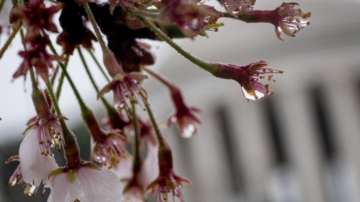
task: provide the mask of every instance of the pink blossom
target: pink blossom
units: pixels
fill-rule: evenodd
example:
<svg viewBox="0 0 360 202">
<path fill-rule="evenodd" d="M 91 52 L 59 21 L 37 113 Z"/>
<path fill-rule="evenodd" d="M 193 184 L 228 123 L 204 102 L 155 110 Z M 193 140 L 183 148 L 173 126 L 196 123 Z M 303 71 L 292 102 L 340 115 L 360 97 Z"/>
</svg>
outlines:
<svg viewBox="0 0 360 202">
<path fill-rule="evenodd" d="M 21 76 L 25 77 L 30 68 L 34 67 L 37 75 L 41 77 L 46 83 L 49 83 L 49 68 L 53 68 L 52 61 L 62 61 L 65 59 L 61 57 L 49 54 L 46 49 L 46 48 L 49 43 L 49 38 L 38 35 L 31 40 L 27 50 L 19 52 L 19 55 L 24 59 L 17 71 L 14 73 L 13 78 L 17 78 Z"/>
<path fill-rule="evenodd" d="M 173 197 L 177 197 L 181 202 L 184 202 L 182 191 L 182 183 L 191 185 L 192 183 L 187 179 L 176 174 L 173 169 L 172 153 L 170 148 L 166 145 L 164 148 L 160 148 L 158 153 L 159 159 L 159 175 L 148 187 L 148 189 L 151 189 L 153 193 L 156 193 L 157 202 L 166 202 L 169 198 L 168 194 L 171 193 Z"/>
<path fill-rule="evenodd" d="M 47 126 L 51 127 L 51 125 L 46 124 L 42 126 L 34 128 L 26 134 L 24 139 L 21 144 L 19 150 L 19 157 L 22 176 L 24 182 L 33 186 L 38 187 L 42 181 L 46 186 L 48 183 L 48 174 L 59 166 L 57 164 L 50 151 L 50 145 L 54 144 L 57 139 L 54 142 L 54 143 L 44 142 L 44 139 L 48 139 L 50 141 L 49 133 L 53 133 L 50 131 L 53 129 L 43 128 Z M 30 192 L 28 195 L 35 194 Z"/>
<path fill-rule="evenodd" d="M 97 162 L 101 163 L 101 164 L 110 168 L 111 167 L 119 162 L 121 157 L 124 155 L 126 144 L 127 146 L 128 142 L 126 138 L 122 132 L 118 130 L 111 130 L 107 132 L 103 131 L 102 135 L 96 139 L 93 138 L 94 145 L 93 148 L 92 158 Z"/>
<path fill-rule="evenodd" d="M 130 107 L 128 102 L 134 103 L 138 103 L 141 101 L 147 101 L 147 95 L 146 91 L 141 87 L 141 82 L 148 77 L 138 72 L 125 73 L 122 68 L 118 63 L 115 58 L 114 54 L 110 50 L 106 49 L 104 51 L 104 63 L 109 73 L 112 77 L 112 81 L 108 84 L 99 92 L 98 97 L 99 98 L 110 91 L 112 91 L 114 95 L 114 103 L 116 108 L 120 110 L 125 109 L 129 116 L 130 114 Z"/>
<path fill-rule="evenodd" d="M 303 13 L 301 9 L 295 9 L 294 7 L 300 5 L 297 3 L 292 2 L 290 3 L 285 3 L 285 1 L 282 5 L 275 9 L 275 11 L 277 14 L 277 21 L 273 22 L 277 36 L 280 40 L 284 40 L 281 36 L 282 31 L 283 32 L 289 36 L 294 37 L 296 33 L 305 27 L 310 24 L 308 19 L 311 15 L 311 12 Z"/>
<path fill-rule="evenodd" d="M 172 90 L 171 96 L 175 107 L 175 113 L 168 118 L 168 126 L 172 123 L 177 123 L 177 125 L 180 130 L 182 137 L 188 138 L 193 136 L 193 135 L 197 133 L 197 130 L 196 125 L 201 124 L 201 121 L 193 114 L 195 113 L 199 113 L 201 110 L 195 107 L 189 107 L 185 104 L 181 93 L 179 89 L 175 89 L 177 90 Z"/>
<path fill-rule="evenodd" d="M 97 169 L 92 167 L 88 167 L 82 166 L 76 171 L 71 170 L 60 174 L 56 174 L 50 177 L 50 184 L 51 192 L 48 199 L 48 202 L 78 201 L 97 202 L 122 202 L 122 195 L 123 187 L 119 179 L 113 172 L 106 169 Z M 75 179 L 73 179 L 74 175 L 69 173 L 76 172 Z"/>
<path fill-rule="evenodd" d="M 251 63 L 245 66 L 239 66 L 231 64 L 219 64 L 219 69 L 215 76 L 226 79 L 231 79 L 237 81 L 241 85 L 244 95 L 246 99 L 256 100 L 268 95 L 270 95 L 274 93 L 267 84 L 265 85 L 259 82 L 259 79 L 265 79 L 275 82 L 273 78 L 273 74 L 282 73 L 284 71 L 267 68 L 263 68 L 269 64 L 261 60 L 256 62 Z"/>
</svg>

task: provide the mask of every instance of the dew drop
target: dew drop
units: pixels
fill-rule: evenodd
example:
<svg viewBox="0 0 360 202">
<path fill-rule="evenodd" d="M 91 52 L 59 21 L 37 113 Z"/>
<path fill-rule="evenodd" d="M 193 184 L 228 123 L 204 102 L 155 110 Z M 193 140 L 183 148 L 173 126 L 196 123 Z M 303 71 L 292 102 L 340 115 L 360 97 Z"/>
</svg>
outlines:
<svg viewBox="0 0 360 202">
<path fill-rule="evenodd" d="M 35 185 L 31 184 L 27 184 L 25 188 L 24 193 L 26 196 L 34 196 L 36 191 L 37 191 L 37 187 Z"/>
<path fill-rule="evenodd" d="M 196 126 L 193 124 L 187 124 L 183 129 L 182 133 L 182 137 L 187 138 L 189 138 L 193 136 L 196 132 Z"/>
<path fill-rule="evenodd" d="M 251 100 L 256 100 L 264 97 L 265 95 L 259 91 L 255 90 L 255 93 L 257 97 L 254 97 L 256 96 L 249 94 L 242 86 L 242 90 L 244 95 L 246 99 Z"/>
<path fill-rule="evenodd" d="M 17 176 L 12 176 L 9 181 L 9 185 L 12 186 L 14 186 L 16 184 L 17 180 Z"/>
</svg>

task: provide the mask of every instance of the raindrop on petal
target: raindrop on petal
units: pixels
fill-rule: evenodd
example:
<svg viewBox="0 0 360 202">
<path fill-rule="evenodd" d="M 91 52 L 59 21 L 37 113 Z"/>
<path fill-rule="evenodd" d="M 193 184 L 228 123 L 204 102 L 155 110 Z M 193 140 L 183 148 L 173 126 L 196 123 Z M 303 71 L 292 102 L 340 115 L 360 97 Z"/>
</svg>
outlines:
<svg viewBox="0 0 360 202">
<path fill-rule="evenodd" d="M 37 191 L 37 187 L 35 185 L 31 184 L 27 184 L 25 188 L 24 193 L 26 196 L 34 196 L 36 191 Z"/>
<path fill-rule="evenodd" d="M 185 138 L 189 138 L 193 136 L 196 132 L 196 126 L 193 124 L 188 124 L 183 128 L 182 132 L 182 136 Z"/>
<path fill-rule="evenodd" d="M 259 91 L 255 90 L 255 95 L 256 93 L 257 98 L 253 95 L 249 94 L 245 89 L 245 88 L 242 87 L 242 90 L 244 95 L 246 99 L 252 100 L 256 100 L 264 97 L 265 95 Z"/>
</svg>

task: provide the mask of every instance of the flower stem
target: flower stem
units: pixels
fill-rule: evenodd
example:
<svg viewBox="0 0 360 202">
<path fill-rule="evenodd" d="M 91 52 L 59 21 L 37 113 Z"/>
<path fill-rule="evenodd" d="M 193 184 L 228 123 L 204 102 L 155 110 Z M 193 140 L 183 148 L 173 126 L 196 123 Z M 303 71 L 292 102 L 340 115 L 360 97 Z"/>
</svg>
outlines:
<svg viewBox="0 0 360 202">
<path fill-rule="evenodd" d="M 276 11 L 272 10 L 249 10 L 244 12 L 243 12 L 237 17 L 234 16 L 227 12 L 223 12 L 223 17 L 237 19 L 247 23 L 273 23 L 274 19 L 275 19 L 277 14 Z"/>
<path fill-rule="evenodd" d="M 1 0 L 0 5 L 0 13 L 2 10 L 3 6 L 5 2 L 5 0 Z"/>
<path fill-rule="evenodd" d="M 12 32 L 9 36 L 2 48 L 0 50 L 0 59 L 1 59 L 3 55 L 11 43 L 12 41 L 13 40 L 20 29 L 22 24 L 21 23 L 17 23 L 14 27 L 13 31 Z"/>
<path fill-rule="evenodd" d="M 150 28 L 153 32 L 157 34 L 157 36 L 166 42 L 177 51 L 187 59 L 201 68 L 213 74 L 215 74 L 217 70 L 218 69 L 216 65 L 213 64 L 202 60 L 192 55 L 188 52 L 184 50 L 170 39 L 163 31 L 158 28 L 151 22 L 146 18 L 141 16 L 137 16 L 140 20 Z"/>
<path fill-rule="evenodd" d="M 139 142 L 139 137 L 138 122 L 136 112 L 136 108 L 134 103 L 132 103 L 132 119 L 134 130 L 134 156 L 133 169 L 133 173 L 138 173 L 139 170 L 141 165 L 141 161 L 140 157 L 139 148 L 140 143 Z"/>
<path fill-rule="evenodd" d="M 79 164 L 81 160 L 79 148 L 77 141 L 74 135 L 70 130 L 63 119 L 59 119 L 63 132 L 65 144 L 64 145 L 64 151 L 66 159 L 67 165 L 66 163 L 67 168 L 72 169 L 76 169 Z M 54 92 L 53 92 L 51 84 L 47 84 L 47 88 L 52 99 L 52 102 L 56 112 L 60 117 L 62 114 L 55 96 Z"/>
<path fill-rule="evenodd" d="M 58 62 L 62 70 L 62 72 L 65 76 L 69 82 L 70 85 L 79 103 L 81 109 L 84 108 L 84 109 L 87 108 L 76 87 L 73 81 L 68 73 L 65 65 L 60 62 Z M 49 46 L 54 55 L 58 55 L 53 45 L 50 40 L 49 45 Z M 47 36 L 46 32 L 43 30 L 42 29 L 42 34 L 45 36 Z"/>
<path fill-rule="evenodd" d="M 62 87 L 64 82 L 65 74 L 62 70 L 59 80 L 58 85 L 56 91 L 56 96 L 57 100 L 59 100 Z M 66 61 L 64 65 L 65 68 L 67 68 L 69 60 L 69 55 L 66 55 Z M 60 64 L 58 64 L 58 67 L 60 67 Z"/>
<path fill-rule="evenodd" d="M 102 68 L 100 64 L 94 55 L 91 49 L 88 49 L 88 51 L 94 61 L 105 78 L 109 83 L 110 81 L 110 80 L 103 68 Z"/>
<path fill-rule="evenodd" d="M 99 93 L 99 88 L 98 88 L 92 75 L 85 60 L 80 47 L 77 48 L 77 49 L 80 56 L 82 62 L 86 71 L 91 82 L 97 93 Z M 111 105 L 107 102 L 105 98 L 102 97 L 100 98 L 102 102 L 105 106 L 106 109 L 109 116 L 113 113 L 114 113 L 115 109 L 111 107 Z M 90 50 L 89 52 L 91 53 Z"/>
<path fill-rule="evenodd" d="M 87 16 L 89 19 L 92 25 L 99 42 L 101 47 L 103 51 L 107 48 L 101 34 L 94 17 L 90 7 L 87 1 L 83 6 L 87 15 Z"/>
<path fill-rule="evenodd" d="M 62 70 L 70 85 L 75 95 L 76 99 L 77 99 L 81 109 L 84 109 L 88 107 L 85 104 L 85 103 L 81 97 L 78 90 L 77 89 L 72 79 L 68 73 L 65 66 L 63 64 L 59 63 Z"/>
<path fill-rule="evenodd" d="M 159 150 L 163 148 L 165 148 L 165 143 L 163 138 L 161 134 L 157 124 L 150 107 L 148 103 L 144 102 L 144 104 L 150 118 L 151 122 L 153 126 L 159 143 Z"/>
<path fill-rule="evenodd" d="M 160 13 L 158 10 L 150 11 L 152 10 L 148 10 L 144 9 L 146 10 L 136 9 L 132 9 L 130 12 L 135 15 L 137 16 L 148 17 L 154 19 L 158 18 Z"/>
</svg>

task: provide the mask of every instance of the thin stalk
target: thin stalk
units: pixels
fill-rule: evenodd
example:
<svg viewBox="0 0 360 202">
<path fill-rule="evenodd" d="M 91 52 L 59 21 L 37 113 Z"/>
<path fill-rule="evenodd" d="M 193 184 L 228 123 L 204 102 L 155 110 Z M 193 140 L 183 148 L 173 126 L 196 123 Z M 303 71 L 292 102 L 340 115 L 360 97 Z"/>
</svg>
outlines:
<svg viewBox="0 0 360 202">
<path fill-rule="evenodd" d="M 150 28 L 153 32 L 157 34 L 157 36 L 166 42 L 177 51 L 187 59 L 201 68 L 213 74 L 215 74 L 216 73 L 218 69 L 216 65 L 202 60 L 192 55 L 188 52 L 184 50 L 170 39 L 163 31 L 159 29 L 151 22 L 146 18 L 141 16 L 137 16 L 140 20 Z"/>
<path fill-rule="evenodd" d="M 136 113 L 136 109 L 135 104 L 132 103 L 132 119 L 134 130 L 134 156 L 133 169 L 133 173 L 137 173 L 139 171 L 141 163 L 140 155 L 139 150 L 139 144 L 140 146 L 139 137 L 138 122 Z"/>
<path fill-rule="evenodd" d="M 59 119 L 63 132 L 65 144 L 64 145 L 64 151 L 66 159 L 66 164 L 69 169 L 73 169 L 77 167 L 81 160 L 78 143 L 77 142 L 76 138 L 72 132 L 70 130 L 63 119 Z M 57 101 L 54 93 L 50 84 L 47 84 L 47 88 L 49 93 L 52 100 L 53 105 L 57 114 L 61 117 L 62 114 Z"/>
<path fill-rule="evenodd" d="M 65 67 L 62 63 L 59 63 L 62 70 L 70 85 L 75 95 L 75 96 L 79 103 L 81 109 L 87 109 L 87 105 L 86 107 L 85 103 L 81 97 L 79 92 L 76 87 L 72 79 L 68 73 Z"/>
<path fill-rule="evenodd" d="M 59 71 L 60 66 L 58 65 L 57 65 L 54 71 L 52 76 L 51 77 L 50 82 L 52 86 L 54 86 L 55 80 Z"/>
<path fill-rule="evenodd" d="M 119 121 L 121 125 L 121 120 L 119 119 L 118 112 L 109 104 L 105 98 L 102 97 L 100 98 L 105 107 L 109 118 L 112 123 L 117 123 L 118 125 Z M 82 53 L 81 48 L 78 48 L 78 51 L 83 64 L 90 79 L 93 86 L 97 92 L 98 94 L 99 92 L 99 90 L 96 84 L 85 60 Z"/>
<path fill-rule="evenodd" d="M 66 68 L 65 65 L 60 62 L 58 62 L 62 70 L 62 72 L 65 76 L 69 82 L 70 85 L 79 103 L 81 109 L 84 108 L 84 109 L 87 108 L 85 104 L 85 103 L 81 97 L 79 92 L 76 87 L 73 81 L 68 73 Z M 50 50 L 54 53 L 52 54 L 58 55 L 53 45 L 50 40 L 49 44 Z M 45 36 L 47 36 L 46 32 L 43 30 L 42 29 L 42 34 Z"/>
<path fill-rule="evenodd" d="M 0 59 L 1 59 L 3 55 L 11 43 L 12 41 L 13 40 L 20 29 L 21 27 L 21 23 L 19 23 L 16 25 L 15 26 L 12 32 L 9 36 L 2 48 L 0 50 Z"/>
<path fill-rule="evenodd" d="M 24 38 L 25 36 L 23 28 L 22 30 L 21 28 L 20 33 L 22 41 L 22 43 L 24 50 L 27 50 L 26 44 L 24 42 Z"/>
<path fill-rule="evenodd" d="M 81 60 L 83 64 L 87 74 L 88 74 L 89 77 L 91 82 L 97 93 L 99 92 L 99 89 L 96 84 L 94 79 L 91 74 L 87 64 L 85 60 L 80 47 L 77 47 L 77 50 Z"/>
<path fill-rule="evenodd" d="M 88 75 L 91 81 L 91 82 L 97 93 L 99 93 L 99 88 L 98 88 L 92 75 L 85 60 L 80 47 L 77 48 L 77 49 L 80 56 L 81 60 Z M 111 107 L 109 103 L 102 97 L 100 98 L 103 103 L 107 109 L 108 111 L 109 109 L 107 108 Z"/>
<path fill-rule="evenodd" d="M 61 92 L 62 87 L 64 82 L 65 74 L 62 70 L 59 80 L 58 85 L 56 91 L 56 96 L 57 100 L 59 100 Z M 66 68 L 67 68 L 69 60 L 69 55 L 66 55 L 66 60 L 64 66 Z M 58 64 L 58 67 L 60 67 L 60 64 Z"/>
<path fill-rule="evenodd" d="M 159 13 L 158 9 L 157 11 L 149 10 L 151 11 L 147 10 L 141 10 L 133 9 L 132 8 L 131 13 L 137 16 L 148 17 L 154 19 L 158 18 L 160 13 Z"/>
<path fill-rule="evenodd" d="M 108 76 L 104 70 L 101 66 L 100 64 L 94 55 L 92 51 L 93 50 L 88 49 L 88 51 L 94 61 L 105 78 L 109 83 L 110 81 L 110 80 Z"/>
<path fill-rule="evenodd" d="M 0 5 L 0 13 L 2 10 L 3 6 L 5 2 L 5 0 L 1 0 Z"/>
<path fill-rule="evenodd" d="M 83 6 L 87 15 L 87 16 L 91 23 L 94 29 L 94 30 L 99 42 L 102 49 L 102 50 L 106 50 L 107 48 L 101 34 L 94 17 L 90 7 L 87 1 Z"/>
<path fill-rule="evenodd" d="M 148 103 L 144 102 L 145 107 L 148 113 L 150 119 L 155 131 L 159 144 L 159 150 L 163 149 L 164 147 L 165 149 L 165 145 L 164 140 L 161 134 L 157 124 L 150 107 Z"/>
</svg>

